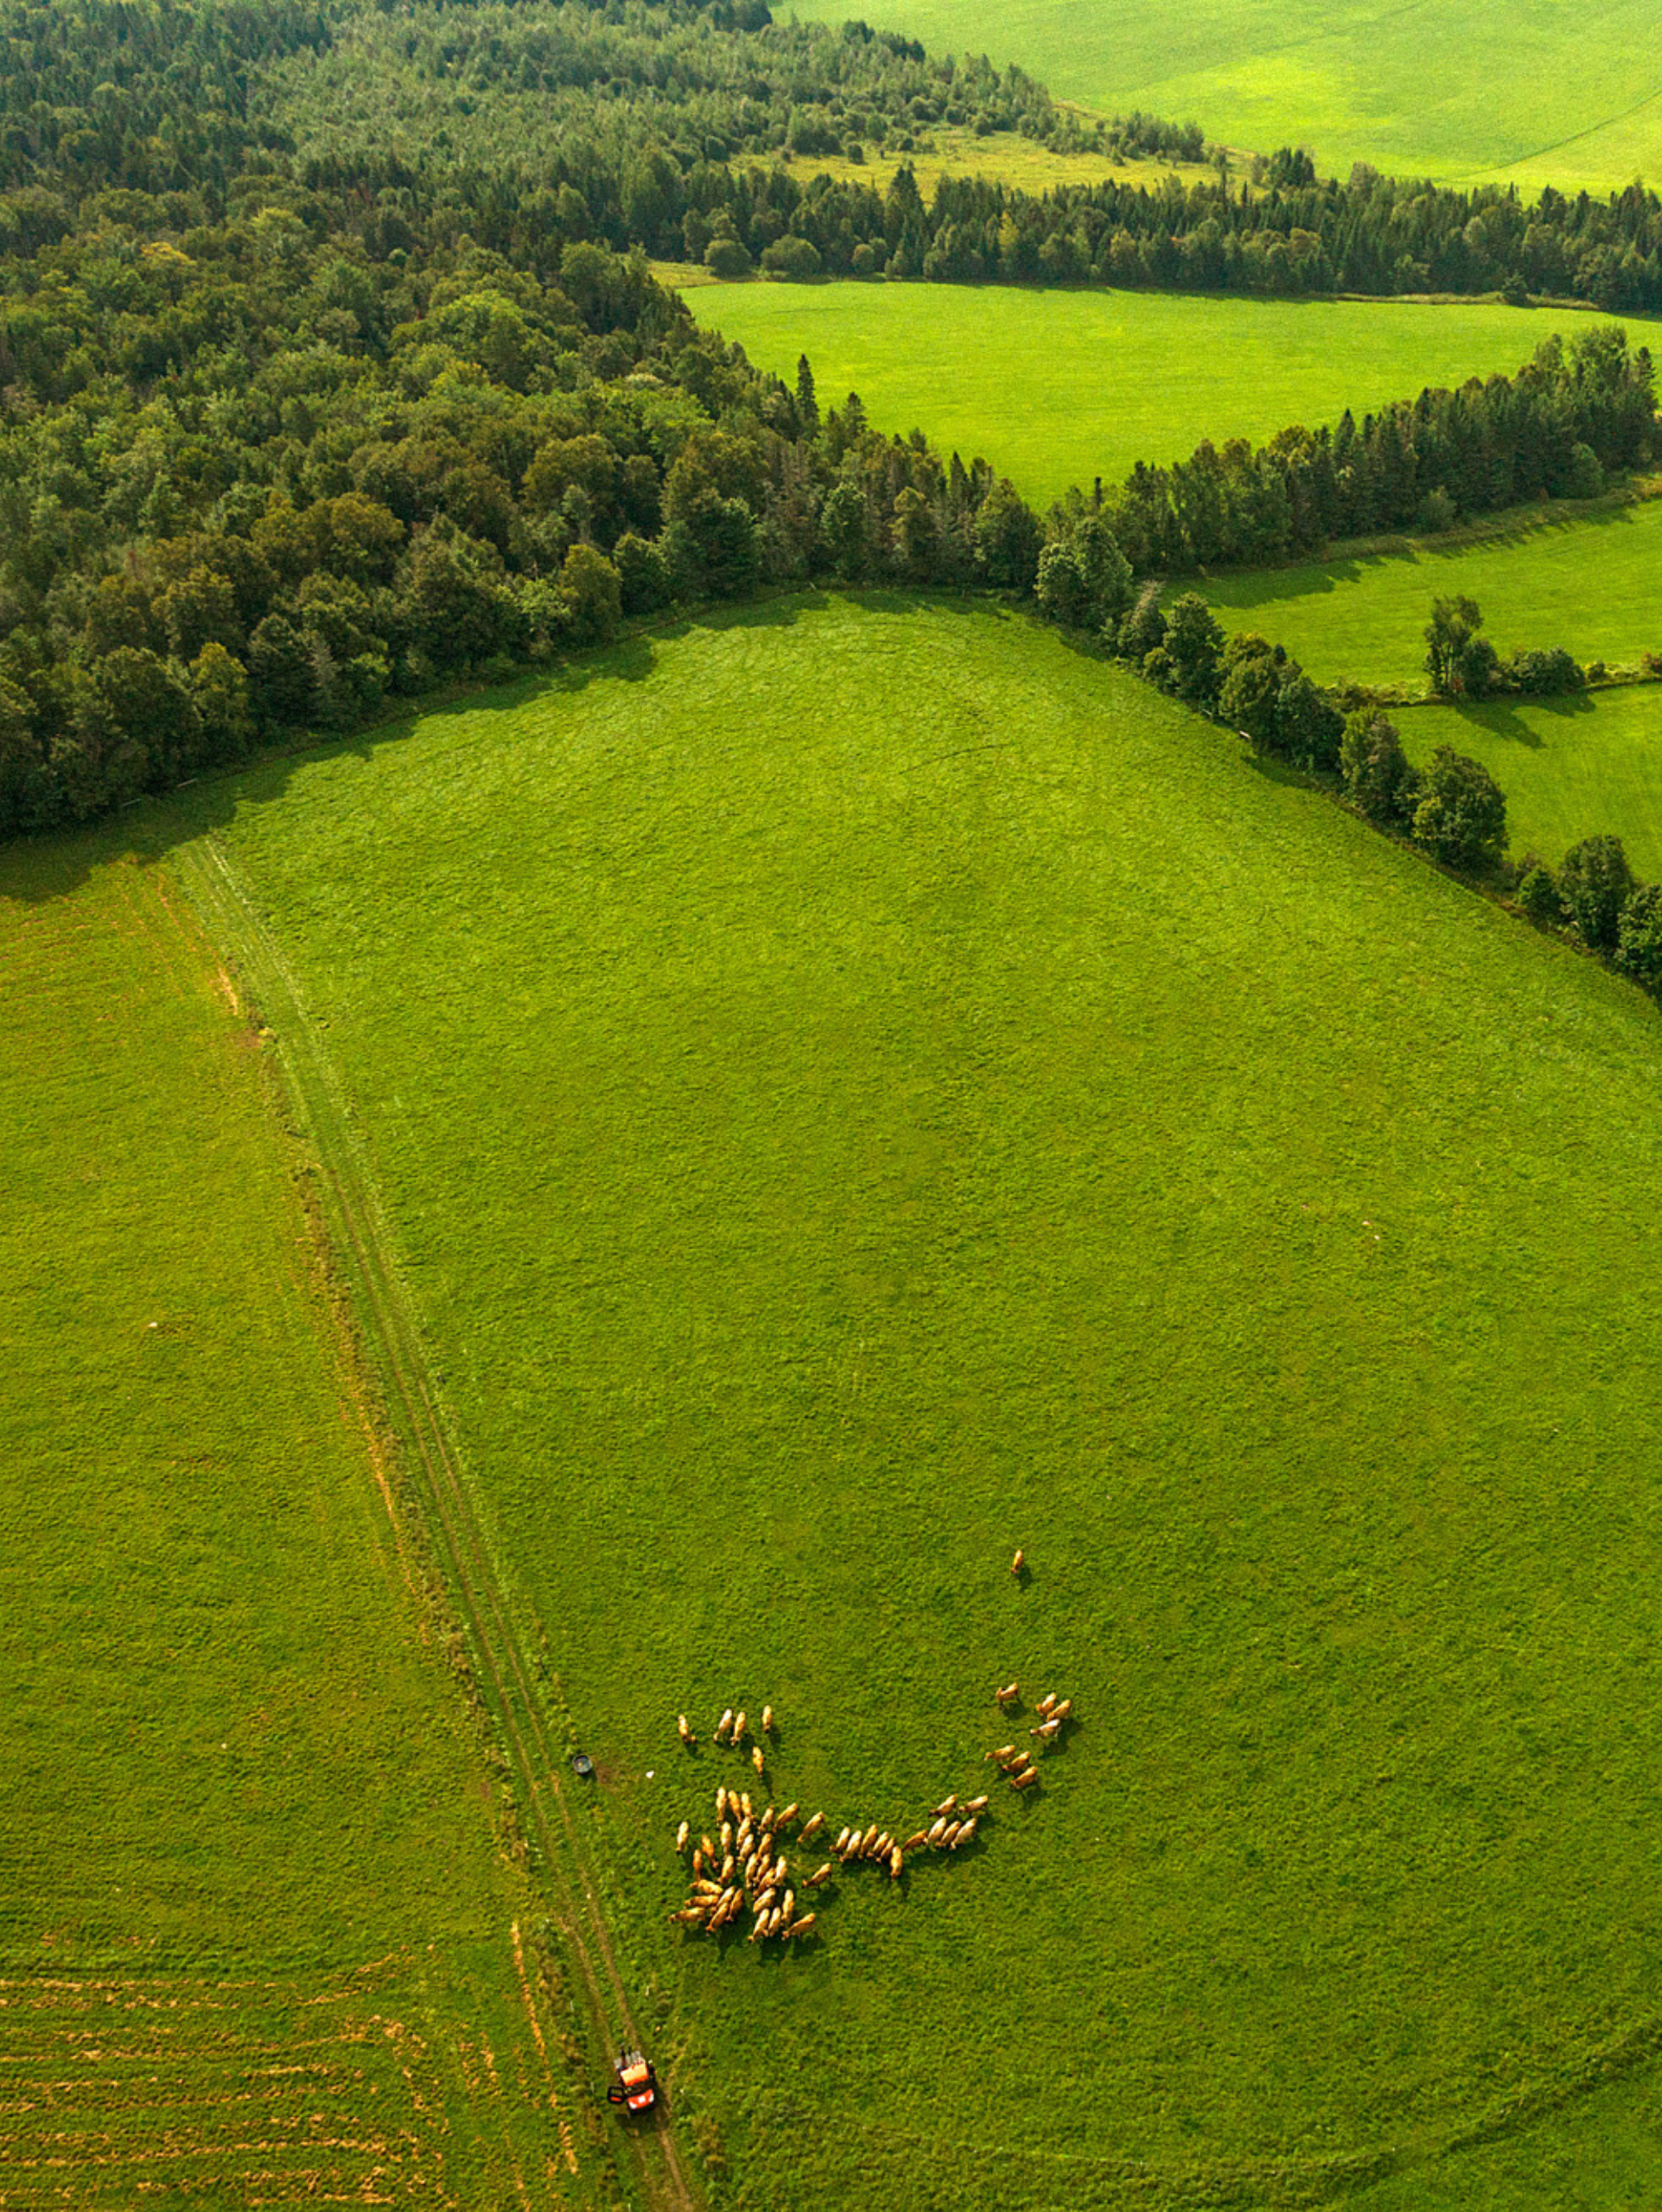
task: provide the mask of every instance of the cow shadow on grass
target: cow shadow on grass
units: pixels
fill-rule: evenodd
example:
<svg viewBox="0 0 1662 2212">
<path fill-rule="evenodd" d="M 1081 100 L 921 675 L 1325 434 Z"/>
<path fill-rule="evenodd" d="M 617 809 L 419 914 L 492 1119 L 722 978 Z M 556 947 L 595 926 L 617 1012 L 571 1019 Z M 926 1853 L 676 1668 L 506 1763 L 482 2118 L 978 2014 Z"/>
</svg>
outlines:
<svg viewBox="0 0 1662 2212">
<path fill-rule="evenodd" d="M 523 669 L 498 682 L 469 677 L 419 698 L 393 702 L 378 721 L 344 734 L 294 734 L 245 761 L 208 770 L 172 790 L 146 796 L 82 829 L 22 838 L 0 848 L 0 900 L 38 905 L 73 893 L 95 869 L 124 861 L 148 867 L 229 823 L 247 809 L 277 802 L 313 764 L 345 758 L 366 761 L 405 743 L 419 727 L 428 733 L 449 721 L 468 720 L 483 743 L 494 741 L 493 718 L 510 719 L 538 699 L 567 700 L 614 685 L 640 683 L 657 670 L 660 647 L 701 632 L 791 630 L 832 611 L 839 597 L 852 596 L 867 612 L 907 618 L 927 612 L 967 614 L 988 610 L 986 600 L 950 594 L 873 588 L 852 592 L 806 586 L 760 601 L 684 611 L 638 627 L 612 644 L 541 668 Z"/>
</svg>

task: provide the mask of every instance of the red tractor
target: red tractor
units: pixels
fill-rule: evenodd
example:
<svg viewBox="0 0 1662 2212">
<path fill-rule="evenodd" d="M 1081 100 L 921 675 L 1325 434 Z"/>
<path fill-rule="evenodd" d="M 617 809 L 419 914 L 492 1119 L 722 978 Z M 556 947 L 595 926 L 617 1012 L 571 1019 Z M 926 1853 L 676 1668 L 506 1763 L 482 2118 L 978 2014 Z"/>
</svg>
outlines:
<svg viewBox="0 0 1662 2212">
<path fill-rule="evenodd" d="M 608 2092 L 608 2102 L 634 2114 L 647 2113 L 657 2104 L 658 2085 L 652 2064 L 639 2050 L 625 2050 L 621 2052 L 615 2064 L 614 2081 Z"/>
</svg>

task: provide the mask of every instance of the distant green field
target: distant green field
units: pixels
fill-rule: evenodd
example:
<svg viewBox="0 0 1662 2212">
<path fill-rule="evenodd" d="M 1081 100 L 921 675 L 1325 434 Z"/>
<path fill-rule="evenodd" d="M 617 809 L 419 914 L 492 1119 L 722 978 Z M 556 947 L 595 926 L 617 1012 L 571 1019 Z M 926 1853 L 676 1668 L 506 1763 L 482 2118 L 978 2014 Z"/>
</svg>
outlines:
<svg viewBox="0 0 1662 2212">
<path fill-rule="evenodd" d="M 1228 630 L 1254 629 L 1286 645 L 1319 681 L 1423 685 L 1423 633 L 1433 597 L 1458 592 L 1476 599 L 1485 616 L 1487 631 L 1504 653 L 1528 646 L 1564 645 L 1581 660 L 1636 665 L 1644 650 L 1662 650 L 1662 501 L 1647 501 L 1583 519 L 1522 528 L 1462 545 L 1424 538 L 1392 552 L 1206 580 L 1201 588 Z"/>
<path fill-rule="evenodd" d="M 850 282 L 810 285 L 761 283 L 694 288 L 685 297 L 697 320 L 742 342 L 753 361 L 790 379 L 806 351 L 825 406 L 857 390 L 874 423 L 902 434 L 919 425 L 945 450 L 985 456 L 1034 499 L 1048 502 L 1072 484 L 1119 483 L 1137 462 L 1185 459 L 1202 439 L 1266 438 L 1291 423 L 1318 423 L 1472 377 L 1515 370 L 1553 330 L 1580 319 L 1482 304 L 1260 301 L 1166 295 Z"/>
<path fill-rule="evenodd" d="M 258 1039 L 177 890 L 109 836 L 0 855 L 0 1133 L 8 1188 L 0 1223 L 0 2205 L 88 2207 L 331 2201 L 430 2205 L 503 2201 L 558 2141 L 538 2103 L 539 2057 L 520 1999 L 510 1928 L 525 1891 L 495 1853 L 489 1781 L 467 1711 L 439 1659 L 381 1493 L 381 1469 L 274 1116 Z"/>
<path fill-rule="evenodd" d="M 991 611 L 881 598 L 780 602 L 177 797 L 165 820 L 209 826 L 286 952 L 341 1075 L 500 1547 L 602 1777 L 596 1807 L 625 1971 L 656 2003 L 678 2110 L 723 2145 L 745 2202 L 807 2209 L 1318 2202 L 1379 2173 L 1381 2206 L 1631 2205 L 1662 2193 L 1656 2099 L 1644 2079 L 1662 1985 L 1662 1707 L 1653 1613 L 1662 1555 L 1662 1388 L 1652 1352 L 1662 1040 L 1647 1001 L 1244 756 L 1232 741 L 1037 626 Z M 844 1821 L 919 1823 L 942 1792 L 980 1787 L 1003 1722 L 990 1692 L 1009 1677 L 1072 1693 L 1081 1725 L 1034 1803 L 1003 1796 L 973 1853 L 822 1894 L 822 1943 L 784 1957 L 678 1935 L 674 1823 L 710 1824 L 731 1757 L 679 1748 L 674 1715 L 775 1706 L 768 1789 Z"/>
<path fill-rule="evenodd" d="M 1648 880 L 1662 880 L 1662 687 L 1646 685 L 1544 702 L 1507 699 L 1470 707 L 1416 707 L 1396 716 L 1410 756 L 1423 760 L 1437 743 L 1483 760 L 1507 794 L 1513 853 L 1533 849 L 1555 863 L 1570 844 L 1592 833 L 1621 835 L 1637 873 Z"/>
<path fill-rule="evenodd" d="M 1604 0 L 1597 9 L 1574 10 L 1557 0 L 1465 0 L 1381 10 L 1362 0 L 1203 0 L 1176 16 L 1144 0 L 877 0 L 863 12 L 877 27 L 900 29 L 939 52 L 986 54 L 997 64 L 1020 63 L 1061 97 L 1109 113 L 1142 110 L 1202 123 L 1213 139 L 1264 149 L 1286 143 L 1309 146 L 1324 171 L 1344 175 L 1356 160 L 1396 173 L 1455 179 L 1498 175 L 1617 188 L 1641 172 L 1653 183 L 1662 173 L 1662 95 L 1654 63 L 1655 14 L 1642 0 Z M 793 0 L 798 16 L 837 22 L 846 14 L 845 0 Z"/>
</svg>

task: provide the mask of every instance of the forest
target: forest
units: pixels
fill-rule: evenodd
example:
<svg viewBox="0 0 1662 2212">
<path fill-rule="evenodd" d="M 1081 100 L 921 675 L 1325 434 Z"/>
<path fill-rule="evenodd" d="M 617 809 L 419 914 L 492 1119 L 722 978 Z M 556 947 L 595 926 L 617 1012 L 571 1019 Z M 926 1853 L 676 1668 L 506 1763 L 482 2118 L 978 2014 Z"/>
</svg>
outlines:
<svg viewBox="0 0 1662 2212">
<path fill-rule="evenodd" d="M 869 135 L 944 113 L 1039 132 L 1062 126 L 1021 74 L 933 62 L 895 38 L 774 30 L 759 8 L 420 9 L 404 14 L 225 5 L 8 9 L 0 303 L 0 828 L 33 831 L 101 813 L 296 729 L 345 729 L 400 696 L 602 640 L 623 618 L 820 576 L 1032 591 L 1049 550 L 1048 604 L 1091 600 L 1093 630 L 1124 616 L 1131 578 L 1269 557 L 1410 522 L 1425 530 L 1541 494 L 1587 496 L 1653 454 L 1652 363 L 1608 327 L 1542 346 L 1525 370 L 1251 447 L 1234 441 L 1037 516 L 985 466 L 875 430 L 856 398 L 822 412 L 806 359 L 792 386 L 755 370 L 652 278 L 646 249 L 819 251 L 799 222 L 841 189 L 729 159 L 837 95 Z M 421 156 L 308 153 L 326 104 L 324 64 L 356 40 L 404 87 L 509 85 L 549 110 L 569 175 L 538 184 L 473 165 L 429 117 Z M 873 219 L 905 260 L 926 221 L 914 179 L 901 169 Z M 587 144 L 562 101 L 603 67 L 609 96 Z M 1269 209 L 1325 192 L 1296 160 L 1245 207 Z M 697 118 L 701 141 L 630 151 L 634 133 Z M 749 40 L 773 59 L 748 79 L 735 54 Z"/>
</svg>

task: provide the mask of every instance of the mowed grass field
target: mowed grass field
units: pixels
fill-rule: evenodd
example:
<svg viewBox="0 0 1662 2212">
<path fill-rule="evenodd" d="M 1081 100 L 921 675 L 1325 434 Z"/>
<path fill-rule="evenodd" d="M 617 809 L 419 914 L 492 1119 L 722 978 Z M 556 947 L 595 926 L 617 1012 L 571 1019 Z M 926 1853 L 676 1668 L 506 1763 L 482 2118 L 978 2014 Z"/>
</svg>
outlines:
<svg viewBox="0 0 1662 2212">
<path fill-rule="evenodd" d="M 1579 318 L 1487 304 L 1261 301 L 1169 295 L 850 282 L 806 285 L 760 282 L 691 289 L 686 303 L 698 321 L 742 343 L 752 361 L 793 381 L 799 354 L 809 356 L 822 409 L 857 391 L 875 423 L 901 434 L 920 426 L 946 452 L 984 455 L 1033 499 L 1045 504 L 1072 485 L 1117 486 L 1137 463 L 1185 460 L 1202 439 L 1267 438 L 1290 423 L 1318 424 L 1471 377 L 1516 371 L 1555 328 L 1579 327 Z"/>
<path fill-rule="evenodd" d="M 288 956 L 344 1082 L 506 1567 L 593 1755 L 621 1959 L 658 2008 L 677 2113 L 723 2147 L 745 2202 L 798 2208 L 1320 2201 L 1377 2178 L 1381 2204 L 1617 2206 L 1662 2191 L 1662 2136 L 1647 2063 L 1662 2039 L 1662 1708 L 1653 1596 L 1662 1558 L 1662 1386 L 1653 1356 L 1662 1039 L 1652 1005 L 1301 790 L 1259 774 L 1231 740 L 1035 625 L 984 608 L 881 598 L 793 601 L 660 638 L 350 744 L 178 795 L 165 818 L 213 831 Z M 820 1893 L 821 1943 L 786 1955 L 680 1935 L 675 1823 L 712 1827 L 717 1782 L 763 1786 L 707 1740 L 723 1706 L 775 1707 L 770 1794 L 907 1833 L 946 1792 L 983 1787 L 1006 1680 L 1072 1694 L 1080 1725 L 1030 1802 L 1005 1794 L 972 1853 Z"/>
<path fill-rule="evenodd" d="M 494 1792 L 467 1709 L 439 1658 L 407 1540 L 394 1530 L 362 1388 L 327 1295 L 252 1025 L 166 871 L 137 866 L 116 833 L 0 855 L 0 1124 L 9 1192 L 0 1229 L 0 2206 L 365 2202 L 417 2206 L 506 2201 L 527 2172 L 557 2204 L 565 2174 L 537 2040 L 521 1999 L 511 1930 L 525 1896 L 494 1840 Z"/>
<path fill-rule="evenodd" d="M 1228 631 L 1255 630 L 1285 645 L 1319 682 L 1424 687 L 1424 631 L 1435 596 L 1462 594 L 1478 601 L 1487 632 L 1504 654 L 1528 646 L 1564 645 L 1582 662 L 1637 666 L 1645 650 L 1662 650 L 1662 500 L 1646 500 L 1574 518 L 1524 525 L 1455 543 L 1431 537 L 1402 542 L 1387 550 L 1291 567 L 1203 578 L 1199 586 Z"/>
<path fill-rule="evenodd" d="M 1570 845 L 1591 834 L 1621 835 L 1636 873 L 1646 880 L 1662 880 L 1662 687 L 1646 684 L 1557 700 L 1498 700 L 1471 706 L 1417 706 L 1395 716 L 1410 757 L 1423 760 L 1440 743 L 1484 760 L 1507 796 L 1511 843 L 1515 855 L 1533 849 L 1555 865 Z"/>
<path fill-rule="evenodd" d="M 1213 139 L 1266 150 L 1288 142 L 1309 147 L 1323 172 L 1344 175 L 1357 160 L 1397 174 L 1463 181 L 1490 177 L 1608 189 L 1662 174 L 1662 90 L 1652 61 L 1654 17 L 1642 0 L 1605 0 L 1594 10 L 1571 11 L 1557 0 L 1449 0 L 1381 11 L 1361 0 L 1204 0 L 1176 18 L 1149 0 L 875 0 L 869 20 L 920 39 L 929 48 L 1019 63 L 1060 96 L 1106 113 L 1141 110 L 1201 122 Z M 802 18 L 840 22 L 844 0 L 793 0 Z"/>
</svg>

